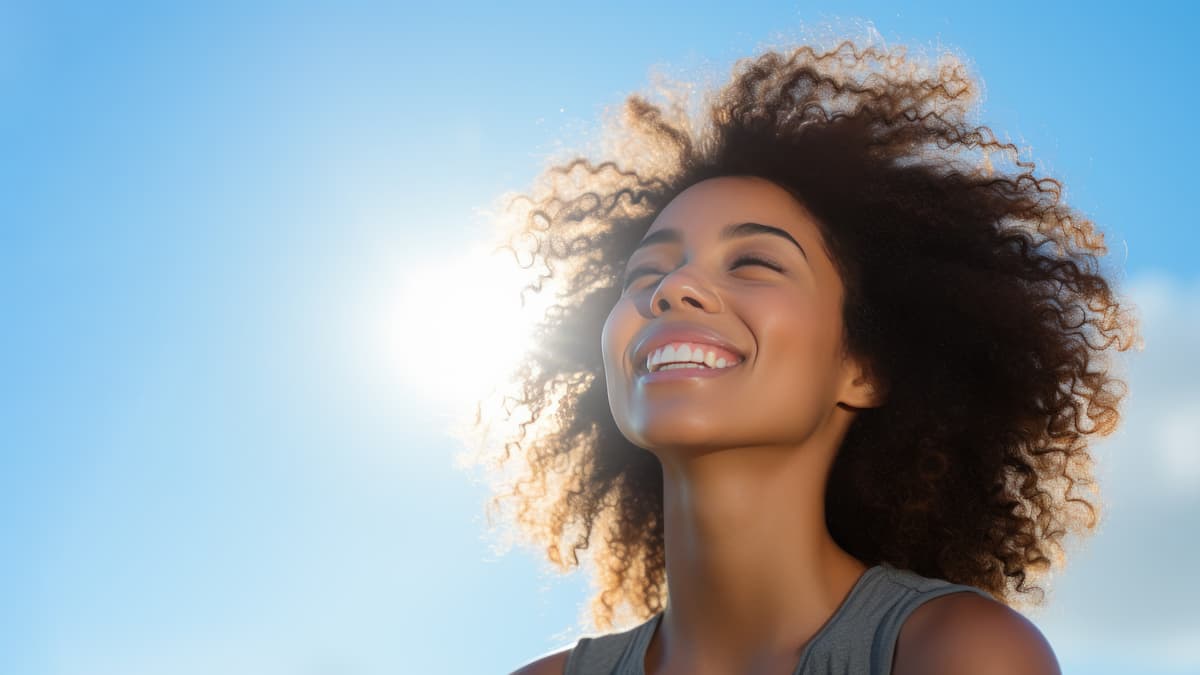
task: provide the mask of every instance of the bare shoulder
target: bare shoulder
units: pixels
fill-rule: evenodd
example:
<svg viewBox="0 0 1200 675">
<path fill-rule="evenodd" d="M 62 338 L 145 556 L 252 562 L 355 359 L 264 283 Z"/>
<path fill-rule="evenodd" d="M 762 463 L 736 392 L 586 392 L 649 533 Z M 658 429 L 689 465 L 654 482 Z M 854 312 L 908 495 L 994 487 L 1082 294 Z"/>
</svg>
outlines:
<svg viewBox="0 0 1200 675">
<path fill-rule="evenodd" d="M 567 659 L 574 647 L 567 648 L 539 657 L 515 670 L 509 675 L 564 675 Z"/>
<path fill-rule="evenodd" d="M 969 592 L 947 594 L 924 603 L 912 612 L 902 628 L 894 656 L 892 675 L 958 675 L 965 672 L 980 675 L 1007 675 L 1013 673 L 1032 675 L 1061 675 L 1061 670 L 1051 646 L 1039 629 L 1021 613 L 998 601 Z"/>
</svg>

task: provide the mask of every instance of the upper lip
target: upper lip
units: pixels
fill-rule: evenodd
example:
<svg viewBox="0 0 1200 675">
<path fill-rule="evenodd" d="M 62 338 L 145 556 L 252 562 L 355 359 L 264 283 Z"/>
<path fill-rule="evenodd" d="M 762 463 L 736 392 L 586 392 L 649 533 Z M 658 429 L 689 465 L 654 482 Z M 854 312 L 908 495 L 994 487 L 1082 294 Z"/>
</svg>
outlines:
<svg viewBox="0 0 1200 675">
<path fill-rule="evenodd" d="M 729 340 L 713 329 L 699 324 L 681 321 L 653 324 L 644 331 L 634 351 L 634 366 L 639 371 L 645 371 L 648 356 L 659 348 L 670 344 L 683 342 L 708 344 L 720 347 L 736 354 L 744 360 L 746 354 Z"/>
</svg>

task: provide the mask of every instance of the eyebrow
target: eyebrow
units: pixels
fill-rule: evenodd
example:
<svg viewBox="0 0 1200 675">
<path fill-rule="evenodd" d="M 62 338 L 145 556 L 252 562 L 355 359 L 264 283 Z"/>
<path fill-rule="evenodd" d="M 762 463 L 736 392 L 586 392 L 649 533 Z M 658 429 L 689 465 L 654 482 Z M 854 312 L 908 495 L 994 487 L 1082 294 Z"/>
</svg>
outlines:
<svg viewBox="0 0 1200 675">
<path fill-rule="evenodd" d="M 807 255 L 803 248 L 791 234 L 781 228 L 754 222 L 744 222 L 727 225 L 721 231 L 718 238 L 722 241 L 732 239 L 764 234 L 775 236 L 786 240 L 793 244 L 807 260 Z M 679 230 L 670 228 L 663 228 L 645 236 L 634 249 L 635 252 L 643 247 L 663 243 L 678 243 L 682 241 L 682 235 Z"/>
</svg>

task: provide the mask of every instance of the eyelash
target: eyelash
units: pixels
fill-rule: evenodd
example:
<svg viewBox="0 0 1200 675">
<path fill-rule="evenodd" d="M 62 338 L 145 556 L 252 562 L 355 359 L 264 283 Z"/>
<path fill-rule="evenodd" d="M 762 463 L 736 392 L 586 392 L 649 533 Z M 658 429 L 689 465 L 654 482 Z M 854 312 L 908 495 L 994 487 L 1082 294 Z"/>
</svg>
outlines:
<svg viewBox="0 0 1200 675">
<path fill-rule="evenodd" d="M 734 260 L 731 270 L 737 268 L 743 263 L 747 262 L 756 263 L 778 272 L 783 272 L 782 267 L 770 260 L 752 255 L 743 255 Z M 631 285 L 633 281 L 648 273 L 661 273 L 649 267 L 639 267 L 631 272 L 627 278 L 624 287 L 627 288 Z"/>
</svg>

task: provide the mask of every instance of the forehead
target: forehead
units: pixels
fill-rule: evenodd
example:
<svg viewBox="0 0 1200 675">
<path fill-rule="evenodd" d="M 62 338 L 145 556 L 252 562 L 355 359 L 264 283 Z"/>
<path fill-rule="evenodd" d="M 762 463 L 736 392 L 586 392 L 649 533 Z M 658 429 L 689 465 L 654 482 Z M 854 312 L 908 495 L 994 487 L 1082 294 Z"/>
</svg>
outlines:
<svg viewBox="0 0 1200 675">
<path fill-rule="evenodd" d="M 785 230 L 798 238 L 814 227 L 811 215 L 787 190 L 768 180 L 751 176 L 722 176 L 701 181 L 687 188 L 673 199 L 660 213 L 648 229 L 648 233 L 665 228 L 680 230 L 688 237 L 715 233 L 722 227 L 734 222 L 751 221 L 766 223 Z"/>
</svg>

